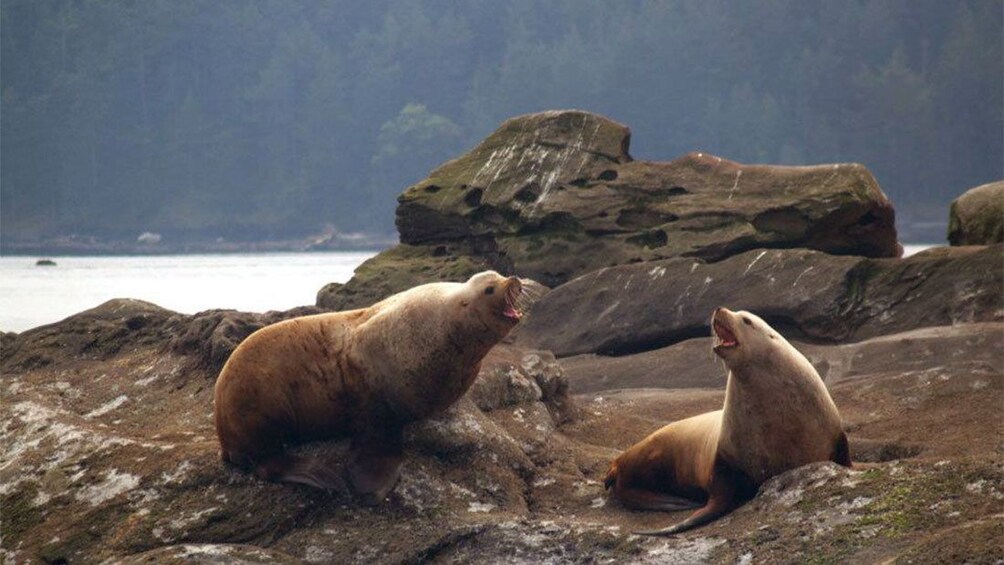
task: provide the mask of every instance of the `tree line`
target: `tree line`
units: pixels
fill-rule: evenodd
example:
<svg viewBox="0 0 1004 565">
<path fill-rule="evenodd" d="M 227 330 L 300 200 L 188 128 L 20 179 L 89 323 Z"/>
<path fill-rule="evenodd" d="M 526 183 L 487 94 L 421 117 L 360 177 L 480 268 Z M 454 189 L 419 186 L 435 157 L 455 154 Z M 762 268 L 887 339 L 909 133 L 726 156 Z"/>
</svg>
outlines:
<svg viewBox="0 0 1004 565">
<path fill-rule="evenodd" d="M 725 1 L 476 0 L 471 2 L 390 0 L 317 2 L 253 0 L 4 0 L 0 7 L 0 238 L 13 239 L 78 234 L 133 238 L 143 230 L 190 238 L 276 238 L 316 233 L 327 225 L 343 231 L 392 232 L 395 196 L 440 163 L 467 150 L 511 116 L 544 109 L 579 108 L 600 113 L 632 127 L 635 158 L 667 160 L 694 149 L 741 161 L 792 164 L 855 161 L 870 167 L 905 221 L 945 220 L 948 202 L 964 189 L 1002 177 L 1002 3 L 994 1 L 892 0 L 762 0 L 751 4 Z"/>
</svg>

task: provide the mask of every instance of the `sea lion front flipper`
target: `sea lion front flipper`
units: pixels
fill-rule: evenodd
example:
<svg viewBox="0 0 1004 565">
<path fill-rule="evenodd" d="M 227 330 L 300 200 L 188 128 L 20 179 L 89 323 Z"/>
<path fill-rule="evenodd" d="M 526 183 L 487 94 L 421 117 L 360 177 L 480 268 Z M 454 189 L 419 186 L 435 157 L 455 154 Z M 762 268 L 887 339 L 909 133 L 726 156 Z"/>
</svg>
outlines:
<svg viewBox="0 0 1004 565">
<path fill-rule="evenodd" d="M 660 530 L 650 531 L 632 532 L 639 535 L 664 536 L 679 533 L 710 522 L 732 510 L 744 501 L 749 490 L 749 481 L 744 474 L 719 458 L 715 464 L 709 491 L 709 497 L 707 503 L 688 517 L 684 521 Z"/>
<path fill-rule="evenodd" d="M 382 502 L 398 482 L 403 458 L 403 438 L 401 429 L 395 429 L 391 431 L 367 434 L 353 438 L 350 449 L 350 456 L 347 466 L 347 472 L 351 487 L 364 504 L 372 506 Z"/>
</svg>

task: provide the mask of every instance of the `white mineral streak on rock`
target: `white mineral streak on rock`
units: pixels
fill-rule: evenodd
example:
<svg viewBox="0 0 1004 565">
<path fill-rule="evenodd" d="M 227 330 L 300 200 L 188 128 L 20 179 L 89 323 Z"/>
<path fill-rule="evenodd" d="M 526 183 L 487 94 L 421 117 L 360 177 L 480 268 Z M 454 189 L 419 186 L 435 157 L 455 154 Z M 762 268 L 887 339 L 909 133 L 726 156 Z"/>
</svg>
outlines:
<svg viewBox="0 0 1004 565">
<path fill-rule="evenodd" d="M 473 513 L 486 513 L 491 511 L 495 509 L 495 505 L 488 503 L 473 502 L 469 503 L 468 512 Z"/>
<path fill-rule="evenodd" d="M 84 418 L 91 419 L 105 414 L 119 407 L 127 401 L 128 397 L 125 395 L 121 395 L 101 406 L 85 415 Z"/>
<path fill-rule="evenodd" d="M 728 200 L 732 200 L 734 194 L 738 189 L 739 181 L 743 170 L 737 170 L 733 186 L 730 191 L 728 198 Z"/>
<path fill-rule="evenodd" d="M 140 477 L 126 473 L 121 473 L 116 469 L 110 469 L 105 472 L 100 482 L 85 487 L 76 493 L 76 500 L 87 502 L 92 506 L 96 506 L 119 495 L 129 491 L 139 485 Z"/>
<path fill-rule="evenodd" d="M 814 266 L 810 266 L 803 271 L 803 272 L 798 275 L 792 285 L 794 287 L 796 286 L 801 278 L 810 271 L 814 269 Z"/>
<path fill-rule="evenodd" d="M 644 563 L 670 563 L 684 565 L 692 565 L 710 563 L 712 550 L 726 543 L 726 540 L 718 538 L 705 538 L 701 537 L 681 543 L 677 540 L 665 541 L 648 550 L 647 558 L 640 560 Z"/>
<path fill-rule="evenodd" d="M 742 275 L 746 275 L 757 262 L 767 253 L 766 251 L 762 251 L 748 266 Z"/>
<path fill-rule="evenodd" d="M 166 471 L 161 474 L 161 480 L 165 483 L 176 483 L 185 478 L 193 466 L 189 461 L 182 461 L 174 471 L 170 472 Z"/>
</svg>

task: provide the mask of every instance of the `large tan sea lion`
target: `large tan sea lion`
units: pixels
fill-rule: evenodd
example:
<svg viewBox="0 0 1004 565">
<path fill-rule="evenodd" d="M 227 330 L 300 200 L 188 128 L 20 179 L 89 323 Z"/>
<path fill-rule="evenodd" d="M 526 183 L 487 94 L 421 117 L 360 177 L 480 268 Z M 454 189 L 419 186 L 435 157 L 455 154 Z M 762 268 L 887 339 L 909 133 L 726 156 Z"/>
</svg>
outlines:
<svg viewBox="0 0 1004 565">
<path fill-rule="evenodd" d="M 612 462 L 604 483 L 623 504 L 632 508 L 670 511 L 701 507 L 684 521 L 661 530 L 639 533 L 651 535 L 670 535 L 714 520 L 754 496 L 759 485 L 774 475 L 813 462 L 830 460 L 845 466 L 851 466 L 847 440 L 839 413 L 820 377 L 808 360 L 763 320 L 751 313 L 718 308 L 712 316 L 712 327 L 718 342 L 713 348 L 729 369 L 724 408 L 668 424 L 628 449 Z"/>
<path fill-rule="evenodd" d="M 315 461 L 286 453 L 285 445 L 330 438 L 352 437 L 347 472 L 351 488 L 370 504 L 382 500 L 397 482 L 402 458 L 402 426 L 447 408 L 467 391 L 478 373 L 483 356 L 517 324 L 521 316 L 517 303 L 523 288 L 519 279 L 489 271 L 474 275 L 465 283 L 430 283 L 401 292 L 367 308 L 295 318 L 262 328 L 243 341 L 225 364 L 215 385 L 215 422 L 224 461 L 252 471 L 262 479 L 302 483 L 324 489 L 338 488 L 339 479 L 331 470 Z"/>
</svg>

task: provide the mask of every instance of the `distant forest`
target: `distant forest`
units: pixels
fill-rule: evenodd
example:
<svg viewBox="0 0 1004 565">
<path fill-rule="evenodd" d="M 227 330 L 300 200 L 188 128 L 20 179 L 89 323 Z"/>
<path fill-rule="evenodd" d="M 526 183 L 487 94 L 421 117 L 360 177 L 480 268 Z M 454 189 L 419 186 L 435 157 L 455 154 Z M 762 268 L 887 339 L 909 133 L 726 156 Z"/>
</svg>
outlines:
<svg viewBox="0 0 1004 565">
<path fill-rule="evenodd" d="M 0 5 L 0 227 L 5 240 L 80 234 L 133 239 L 145 230 L 176 238 L 278 239 L 316 233 L 328 225 L 342 231 L 392 233 L 395 196 L 438 164 L 469 149 L 510 116 L 546 109 L 577 108 L 598 112 L 632 128 L 634 157 L 666 161 L 694 149 L 745 162 L 796 164 L 854 161 L 868 166 L 896 206 L 900 222 L 946 221 L 948 202 L 964 190 L 1002 177 L 1002 3 L 998 1 L 895 0 L 621 1 L 455 1 L 5 0 Z"/>
</svg>

